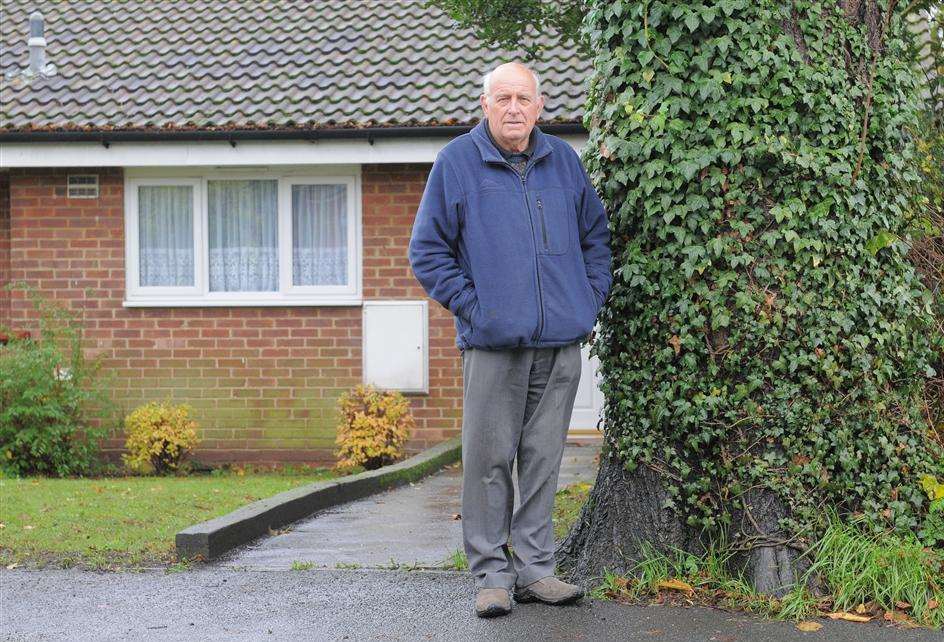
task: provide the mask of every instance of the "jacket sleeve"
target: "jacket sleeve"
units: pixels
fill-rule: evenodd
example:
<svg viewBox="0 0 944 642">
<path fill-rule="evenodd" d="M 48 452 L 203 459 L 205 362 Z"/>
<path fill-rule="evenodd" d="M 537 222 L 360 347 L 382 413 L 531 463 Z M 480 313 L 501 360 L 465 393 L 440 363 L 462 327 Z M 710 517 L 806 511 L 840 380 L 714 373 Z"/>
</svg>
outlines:
<svg viewBox="0 0 944 642">
<path fill-rule="evenodd" d="M 430 297 L 457 316 L 467 319 L 473 301 L 477 300 L 472 281 L 467 277 L 458 260 L 459 222 L 459 212 L 463 198 L 460 186 L 449 162 L 440 152 L 436 158 L 427 181 L 414 222 L 408 252 L 413 273 Z"/>
<path fill-rule="evenodd" d="M 610 234 L 605 208 L 594 187 L 578 155 L 574 151 L 574 156 L 578 165 L 581 178 L 578 182 L 578 220 L 581 248 L 589 281 L 597 299 L 598 311 L 602 306 L 612 285 Z"/>
</svg>

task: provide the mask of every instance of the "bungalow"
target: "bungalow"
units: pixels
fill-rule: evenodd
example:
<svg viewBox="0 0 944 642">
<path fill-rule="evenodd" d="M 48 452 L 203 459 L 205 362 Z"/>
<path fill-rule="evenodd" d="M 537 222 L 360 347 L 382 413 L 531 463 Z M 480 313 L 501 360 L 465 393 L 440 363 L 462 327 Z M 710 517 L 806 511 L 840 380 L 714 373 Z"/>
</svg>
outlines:
<svg viewBox="0 0 944 642">
<path fill-rule="evenodd" d="M 0 283 L 24 281 L 81 316 L 89 355 L 104 353 L 107 367 L 120 375 L 113 394 L 124 410 L 165 397 L 194 406 L 201 428 L 200 460 L 222 462 L 333 462 L 337 396 L 362 381 L 401 391 L 409 398 L 418 429 L 407 447 L 411 454 L 461 432 L 462 374 L 452 315 L 428 296 L 412 274 L 406 253 L 414 217 L 433 159 L 446 142 L 478 123 L 481 73 L 522 53 L 489 48 L 422 0 L 335 0 L 323 2 L 12 3 L 4 13 L 0 35 L 2 85 L 0 116 Z M 558 48 L 534 64 L 547 100 L 540 129 L 564 138 L 578 150 L 587 139 L 581 116 L 590 61 Z M 572 425 L 573 436 L 596 436 L 602 398 L 586 346 L 584 370 Z M 21 290 L 0 293 L 0 323 L 18 331 L 37 330 L 34 309 Z M 123 437 L 117 434 L 105 446 L 110 457 L 122 451 Z"/>
</svg>

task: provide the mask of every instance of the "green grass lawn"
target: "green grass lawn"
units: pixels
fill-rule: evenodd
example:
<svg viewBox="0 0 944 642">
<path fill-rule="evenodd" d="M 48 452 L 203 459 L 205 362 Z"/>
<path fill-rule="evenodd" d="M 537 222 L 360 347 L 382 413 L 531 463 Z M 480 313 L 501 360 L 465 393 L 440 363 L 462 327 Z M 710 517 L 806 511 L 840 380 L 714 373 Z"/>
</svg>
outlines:
<svg viewBox="0 0 944 642">
<path fill-rule="evenodd" d="M 112 570 L 170 565 L 177 562 L 174 535 L 187 526 L 225 514 L 249 503 L 304 484 L 337 477 L 330 468 L 240 474 L 235 472 L 169 477 L 143 476 L 62 479 L 38 477 L 0 479 L 0 564 L 40 568 L 48 566 Z M 591 487 L 590 483 L 577 483 L 560 490 L 556 493 L 553 520 L 556 539 L 563 538 L 577 517 Z"/>
<path fill-rule="evenodd" d="M 578 482 L 562 488 L 556 492 L 553 515 L 555 539 L 559 541 L 565 537 L 573 524 L 579 516 L 581 510 L 588 497 L 592 484 L 585 482 Z"/>
<path fill-rule="evenodd" d="M 319 468 L 299 471 L 254 473 L 229 472 L 222 474 L 159 477 L 145 476 L 58 479 L 38 477 L 0 479 L 0 563 L 34 567 L 52 566 L 109 569 L 165 565 L 176 561 L 174 537 L 177 532 L 193 524 L 225 514 L 246 504 L 304 484 L 336 477 L 331 469 Z"/>
</svg>

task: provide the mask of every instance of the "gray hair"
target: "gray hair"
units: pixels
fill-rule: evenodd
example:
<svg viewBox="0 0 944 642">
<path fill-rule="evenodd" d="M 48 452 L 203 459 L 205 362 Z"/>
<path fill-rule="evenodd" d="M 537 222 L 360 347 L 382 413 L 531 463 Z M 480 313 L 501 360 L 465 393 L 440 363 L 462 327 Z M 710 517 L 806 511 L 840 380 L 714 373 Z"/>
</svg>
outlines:
<svg viewBox="0 0 944 642">
<path fill-rule="evenodd" d="M 493 72 L 489 71 L 483 75 L 482 82 L 483 92 L 486 96 L 490 96 L 490 86 L 491 76 Z M 535 84 L 536 96 L 540 96 L 540 79 L 537 73 L 530 69 L 527 69 L 533 78 Z"/>
</svg>

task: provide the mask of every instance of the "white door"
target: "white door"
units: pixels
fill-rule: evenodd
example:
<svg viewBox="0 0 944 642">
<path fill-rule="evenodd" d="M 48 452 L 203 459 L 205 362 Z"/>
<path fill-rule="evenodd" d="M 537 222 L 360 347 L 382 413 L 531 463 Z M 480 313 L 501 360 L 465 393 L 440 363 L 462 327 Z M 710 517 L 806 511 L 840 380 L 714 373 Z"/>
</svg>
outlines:
<svg viewBox="0 0 944 642">
<path fill-rule="evenodd" d="M 603 403 L 603 395 L 599 387 L 599 377 L 598 373 L 599 361 L 596 356 L 590 357 L 590 346 L 584 344 L 581 348 L 581 375 L 568 433 L 568 437 L 578 437 L 584 439 L 591 437 L 602 438 L 602 432 L 597 429 L 597 423 L 602 415 Z"/>
</svg>

